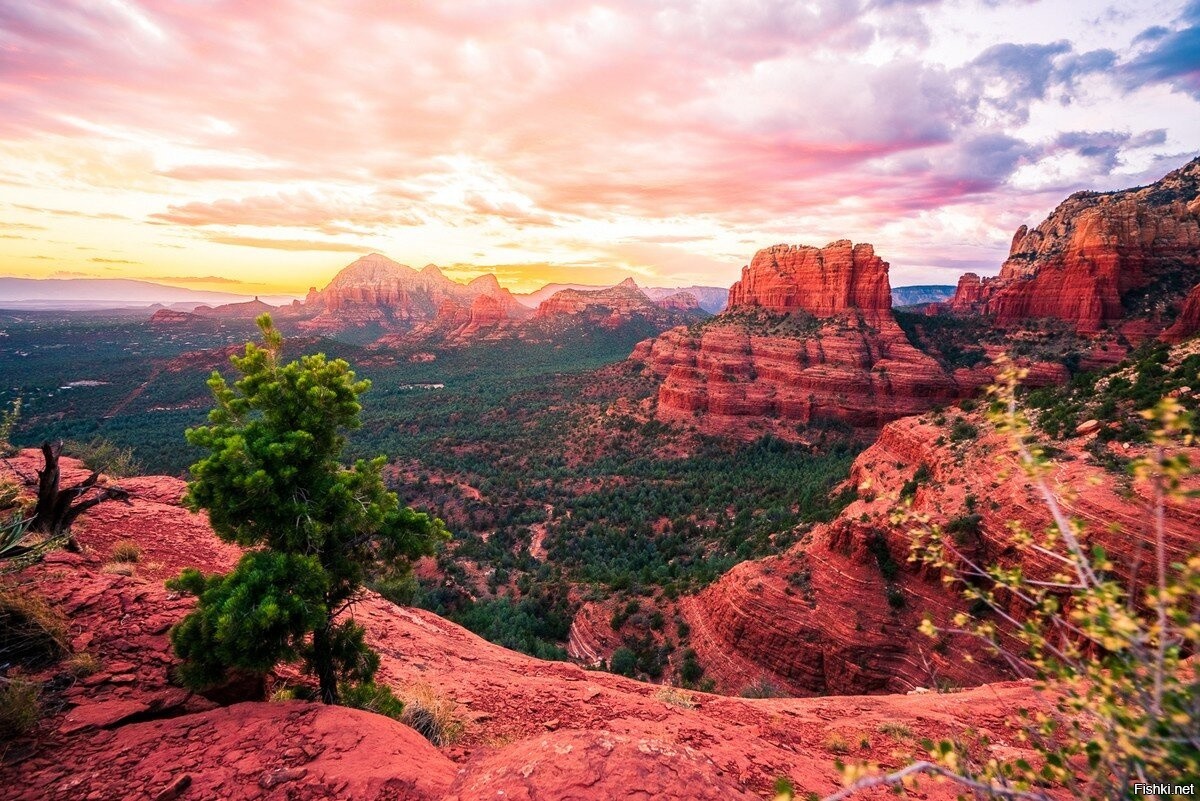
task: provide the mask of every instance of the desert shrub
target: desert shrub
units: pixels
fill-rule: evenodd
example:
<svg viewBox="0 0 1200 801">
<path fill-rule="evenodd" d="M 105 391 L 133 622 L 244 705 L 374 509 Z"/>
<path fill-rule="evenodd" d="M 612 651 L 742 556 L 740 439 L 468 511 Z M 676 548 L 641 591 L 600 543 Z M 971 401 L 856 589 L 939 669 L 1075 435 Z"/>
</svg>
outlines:
<svg viewBox="0 0 1200 801">
<path fill-rule="evenodd" d="M 119 446 L 109 440 L 98 437 L 86 442 L 70 441 L 64 443 L 64 451 L 82 461 L 90 470 L 115 478 L 135 476 L 142 472 L 142 468 L 135 456 L 132 448 Z"/>
<path fill-rule="evenodd" d="M 29 587 L 10 585 L 0 586 L 0 664 L 18 665 L 29 668 L 43 667 L 57 662 L 69 653 L 69 638 L 66 623 L 62 616 L 39 595 L 29 591 Z"/>
<path fill-rule="evenodd" d="M 41 712 L 40 700 L 41 688 L 38 683 L 17 677 L 0 677 L 0 741 L 10 740 L 29 732 L 38 722 Z"/>
<path fill-rule="evenodd" d="M 680 678 L 687 686 L 694 686 L 703 676 L 705 671 L 698 658 L 696 652 L 692 649 L 688 648 L 683 653 L 679 671 Z"/>
<path fill-rule="evenodd" d="M 878 727 L 878 731 L 883 734 L 898 740 L 908 739 L 912 737 L 913 733 L 909 727 L 903 724 L 892 722 L 885 722 Z"/>
<path fill-rule="evenodd" d="M 661 689 L 656 693 L 656 698 L 661 701 L 670 705 L 686 709 L 692 709 L 696 707 L 696 703 L 691 694 L 678 688 L 668 686 Z"/>
<path fill-rule="evenodd" d="M 110 556 L 111 561 L 119 563 L 137 563 L 141 557 L 141 547 L 133 540 L 126 539 L 116 542 L 113 546 Z"/>
<path fill-rule="evenodd" d="M 960 442 L 968 440 L 973 440 L 978 437 L 978 428 L 964 418 L 957 418 L 952 425 L 950 433 L 950 438 L 952 442 Z"/>
<path fill-rule="evenodd" d="M 615 650 L 610 661 L 610 668 L 611 672 L 630 677 L 635 675 L 637 664 L 637 655 L 628 647 L 622 646 Z"/>
<path fill-rule="evenodd" d="M 396 720 L 402 720 L 406 707 L 387 685 L 370 682 L 346 682 L 339 689 L 340 701 L 342 705 L 372 712 L 386 716 Z"/>
<path fill-rule="evenodd" d="M 462 736 L 463 725 L 457 716 L 457 707 L 454 702 L 437 694 L 430 685 L 420 684 L 406 689 L 402 692 L 404 711 L 399 720 L 414 729 L 437 747 L 453 744 Z"/>
<path fill-rule="evenodd" d="M 892 586 L 887 588 L 886 595 L 889 606 L 893 609 L 899 610 L 905 607 L 907 602 L 904 593 L 897 587 Z"/>
<path fill-rule="evenodd" d="M 912 478 L 903 485 L 900 492 L 900 499 L 903 500 L 914 496 L 919 486 L 928 481 L 931 476 L 928 466 L 922 462 L 918 467 Z"/>
<path fill-rule="evenodd" d="M 835 732 L 828 734 L 824 742 L 824 747 L 831 753 L 841 755 L 850 754 L 851 748 L 850 744 L 844 735 Z"/>
<path fill-rule="evenodd" d="M 100 668 L 100 662 L 93 654 L 83 651 L 74 653 L 63 662 L 63 666 L 69 674 L 75 678 L 84 678 L 98 672 Z"/>
</svg>

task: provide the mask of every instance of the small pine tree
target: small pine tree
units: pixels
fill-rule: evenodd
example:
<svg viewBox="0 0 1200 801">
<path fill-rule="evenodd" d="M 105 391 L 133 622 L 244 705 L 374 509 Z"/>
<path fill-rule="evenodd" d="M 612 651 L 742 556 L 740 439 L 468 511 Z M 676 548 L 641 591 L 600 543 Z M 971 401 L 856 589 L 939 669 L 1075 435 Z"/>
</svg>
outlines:
<svg viewBox="0 0 1200 801">
<path fill-rule="evenodd" d="M 360 426 L 360 397 L 370 382 L 357 380 L 349 364 L 317 353 L 281 366 L 282 337 L 266 314 L 257 319 L 264 344 L 247 343 L 244 354 L 230 359 L 241 376 L 231 385 L 216 371 L 207 381 L 216 402 L 207 425 L 186 431 L 187 441 L 209 452 L 192 466 L 187 502 L 192 509 L 207 509 L 213 529 L 222 539 L 251 549 L 228 575 L 204 576 L 192 568 L 170 583 L 171 588 L 198 595 L 198 606 L 170 633 L 175 650 L 184 661 L 180 676 L 189 686 L 202 687 L 219 682 L 230 668 L 264 674 L 279 662 L 301 659 L 318 680 L 323 702 L 338 703 L 340 685 L 371 682 L 379 657 L 364 643 L 364 631 L 351 620 L 338 620 L 368 578 L 387 579 L 406 575 L 412 559 L 433 553 L 438 542 L 449 537 L 442 521 L 403 506 L 381 479 L 385 457 L 343 466 L 344 431 Z"/>
</svg>

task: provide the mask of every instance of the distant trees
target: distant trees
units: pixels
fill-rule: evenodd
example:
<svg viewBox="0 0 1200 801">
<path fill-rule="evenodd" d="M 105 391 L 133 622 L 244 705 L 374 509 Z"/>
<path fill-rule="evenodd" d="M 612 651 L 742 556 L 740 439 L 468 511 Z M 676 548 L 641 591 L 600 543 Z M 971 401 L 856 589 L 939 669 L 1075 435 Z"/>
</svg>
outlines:
<svg viewBox="0 0 1200 801">
<path fill-rule="evenodd" d="M 224 540 L 250 548 L 230 574 L 206 576 L 191 568 L 168 584 L 198 597 L 198 606 L 171 631 L 172 644 L 184 662 L 180 674 L 187 685 L 202 687 L 220 682 L 231 668 L 263 674 L 280 661 L 302 660 L 318 681 L 322 701 L 335 704 L 344 692 L 371 684 L 380 659 L 364 642 L 364 630 L 351 620 L 340 619 L 367 578 L 386 580 L 407 574 L 412 559 L 433 553 L 438 542 L 449 537 L 442 522 L 406 507 L 384 485 L 381 472 L 386 459 L 360 460 L 348 467 L 341 463 L 345 431 L 360 426 L 360 396 L 370 385 L 357 379 L 347 362 L 317 353 L 280 365 L 282 337 L 266 314 L 257 319 L 264 343 L 247 343 L 244 354 L 230 359 L 241 376 L 231 385 L 216 371 L 207 382 L 216 401 L 207 425 L 187 430 L 187 440 L 207 453 L 193 465 L 186 502 L 194 509 L 207 509 L 214 531 Z"/>
</svg>

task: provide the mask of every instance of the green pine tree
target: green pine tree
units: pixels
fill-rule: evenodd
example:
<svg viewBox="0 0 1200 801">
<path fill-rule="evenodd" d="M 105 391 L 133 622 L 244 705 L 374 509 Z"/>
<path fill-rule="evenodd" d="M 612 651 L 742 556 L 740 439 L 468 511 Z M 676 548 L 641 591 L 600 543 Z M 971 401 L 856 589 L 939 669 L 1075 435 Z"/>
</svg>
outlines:
<svg viewBox="0 0 1200 801">
<path fill-rule="evenodd" d="M 231 359 L 240 376 L 231 386 L 217 371 L 207 380 L 216 402 L 206 425 L 186 431 L 187 441 L 208 451 L 193 467 L 186 501 L 194 510 L 207 509 L 213 529 L 221 539 L 250 549 L 228 575 L 203 576 L 194 569 L 185 570 L 170 586 L 199 596 L 197 606 L 171 633 L 173 646 L 184 662 L 180 676 L 190 686 L 203 687 L 219 682 L 229 669 L 265 673 L 280 661 L 302 660 L 319 681 L 322 701 L 337 704 L 340 685 L 371 683 L 379 658 L 364 642 L 362 627 L 340 618 L 367 578 L 394 579 L 407 574 L 412 559 L 433 553 L 437 544 L 449 536 L 442 521 L 401 505 L 396 494 L 385 489 L 381 471 L 387 459 L 359 460 L 350 468 L 341 463 L 346 431 L 361 426 L 359 396 L 369 388 L 369 381 L 358 381 L 349 364 L 317 353 L 281 366 L 282 337 L 266 314 L 257 319 L 264 344 L 247 343 L 244 354 Z"/>
</svg>

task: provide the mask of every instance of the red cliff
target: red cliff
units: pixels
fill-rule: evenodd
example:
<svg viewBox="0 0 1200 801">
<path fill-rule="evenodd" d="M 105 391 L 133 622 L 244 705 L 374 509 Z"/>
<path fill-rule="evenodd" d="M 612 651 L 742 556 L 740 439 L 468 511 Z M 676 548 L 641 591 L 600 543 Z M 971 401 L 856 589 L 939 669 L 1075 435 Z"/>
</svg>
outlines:
<svg viewBox="0 0 1200 801">
<path fill-rule="evenodd" d="M 865 243 L 854 245 L 849 240 L 840 240 L 823 247 L 778 245 L 758 251 L 748 266 L 743 267 L 741 279 L 731 287 L 727 308 L 757 307 L 776 312 L 804 311 L 819 317 L 828 317 L 853 310 L 870 314 L 886 312 L 892 308 L 887 264 L 875 254 L 872 246 Z"/>
<path fill-rule="evenodd" d="M 1112 192 L 1079 192 L 1069 197 L 1044 221 L 1032 230 L 1022 226 L 1014 237 L 1010 252 L 998 276 L 978 282 L 965 276 L 951 305 L 958 312 L 979 312 L 992 316 L 998 325 L 1010 325 L 1030 318 L 1053 318 L 1070 322 L 1080 333 L 1094 333 L 1133 317 L 1159 319 L 1165 307 L 1178 302 L 1183 292 L 1200 281 L 1200 159 L 1196 159 L 1150 186 Z"/>
<path fill-rule="evenodd" d="M 663 379 L 656 402 L 659 419 L 696 425 L 701 431 L 754 438 L 768 431 L 795 438 L 797 425 L 833 420 L 870 428 L 960 396 L 962 389 L 936 360 L 912 346 L 892 315 L 887 263 L 874 254 L 872 246 L 839 241 L 824 248 L 777 246 L 758 252 L 731 290 L 727 311 L 697 326 L 675 328 L 637 347 L 631 356 Z"/>
<path fill-rule="evenodd" d="M 892 522 L 902 488 L 912 481 L 912 510 L 941 525 L 969 519 L 958 546 L 984 564 L 1020 565 L 1035 579 L 1049 579 L 1058 568 L 1051 559 L 1014 549 L 1008 521 L 1017 520 L 1026 530 L 1040 530 L 1051 523 L 1049 514 L 1011 453 L 1004 435 L 988 432 L 988 423 L 977 413 L 967 419 L 982 432 L 977 439 L 953 443 L 950 420 L 940 424 L 929 418 L 908 418 L 886 425 L 876 442 L 856 459 L 848 484 L 859 488 L 859 497 L 832 522 L 815 528 L 785 554 L 739 565 L 698 595 L 683 599 L 680 606 L 692 631 L 691 645 L 720 690 L 735 692 L 762 678 L 783 690 L 801 694 L 905 692 L 917 687 L 970 686 L 1008 676 L 1008 668 L 969 638 L 949 635 L 940 643 L 913 634 L 923 615 L 929 614 L 939 626 L 950 628 L 953 615 L 964 608 L 961 595 L 943 585 L 939 573 L 909 565 L 909 527 Z M 1052 484 L 1070 517 L 1085 524 L 1090 545 L 1103 546 L 1121 571 L 1134 561 L 1138 552 L 1153 547 L 1144 519 L 1151 488 L 1141 481 L 1124 490 L 1105 469 L 1088 461 L 1085 447 L 1094 434 L 1060 442 Z M 1169 503 L 1165 518 L 1168 559 L 1181 561 L 1193 546 L 1200 527 L 1200 509 L 1185 501 Z M 1135 446 L 1124 455 L 1137 458 L 1145 446 Z M 923 464 L 926 480 L 914 479 Z M 1200 447 L 1186 451 L 1194 462 Z"/>
</svg>

